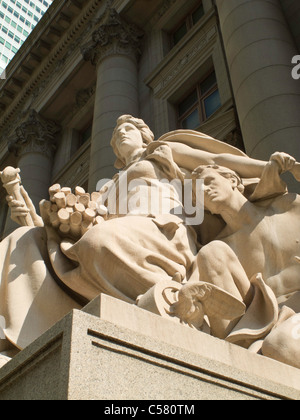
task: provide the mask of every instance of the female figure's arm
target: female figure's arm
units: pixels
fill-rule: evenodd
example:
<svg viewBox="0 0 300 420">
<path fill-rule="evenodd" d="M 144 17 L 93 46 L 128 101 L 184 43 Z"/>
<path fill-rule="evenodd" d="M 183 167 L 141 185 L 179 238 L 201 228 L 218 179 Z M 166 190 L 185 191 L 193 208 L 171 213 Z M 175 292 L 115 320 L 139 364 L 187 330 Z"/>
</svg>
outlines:
<svg viewBox="0 0 300 420">
<path fill-rule="evenodd" d="M 169 142 L 168 144 L 172 151 L 174 160 L 178 165 L 191 171 L 201 165 L 217 165 L 226 167 L 238 173 L 243 178 L 259 178 L 262 174 L 267 162 L 250 158 L 246 156 L 241 156 L 225 153 L 227 154 L 216 154 L 192 148 L 184 144 L 175 142 Z"/>
</svg>

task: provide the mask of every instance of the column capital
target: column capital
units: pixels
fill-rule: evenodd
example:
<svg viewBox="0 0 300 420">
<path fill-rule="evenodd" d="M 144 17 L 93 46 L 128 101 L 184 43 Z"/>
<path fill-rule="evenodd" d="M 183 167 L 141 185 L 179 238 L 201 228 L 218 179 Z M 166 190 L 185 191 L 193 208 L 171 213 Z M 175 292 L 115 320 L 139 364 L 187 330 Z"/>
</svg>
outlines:
<svg viewBox="0 0 300 420">
<path fill-rule="evenodd" d="M 111 55 L 127 55 L 136 59 L 138 59 L 141 53 L 141 39 L 143 36 L 143 31 L 133 24 L 129 24 L 120 16 L 116 10 L 112 8 L 108 8 L 104 14 L 96 24 L 96 28 L 92 35 L 92 40 L 88 43 L 82 46 L 81 50 L 84 60 L 91 61 L 93 65 L 97 65 L 105 58 Z"/>
<path fill-rule="evenodd" d="M 13 153 L 18 157 L 26 153 L 40 153 L 51 158 L 56 148 L 55 141 L 55 135 L 60 131 L 60 127 L 55 123 L 41 117 L 35 110 L 31 110 L 26 121 L 22 122 L 15 130 L 14 134 L 8 141 L 8 150 Z"/>
</svg>

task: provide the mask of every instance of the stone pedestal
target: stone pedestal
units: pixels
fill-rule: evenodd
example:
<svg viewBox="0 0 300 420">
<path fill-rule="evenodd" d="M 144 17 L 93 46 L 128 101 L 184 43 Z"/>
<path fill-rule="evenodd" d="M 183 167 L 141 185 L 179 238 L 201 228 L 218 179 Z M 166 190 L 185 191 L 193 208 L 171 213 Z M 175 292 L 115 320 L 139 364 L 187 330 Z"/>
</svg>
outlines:
<svg viewBox="0 0 300 420">
<path fill-rule="evenodd" d="M 209 336 L 108 296 L 102 295 L 81 311 L 75 310 L 20 353 L 0 370 L 0 400 L 30 399 L 93 400 L 137 400 L 136 406 L 142 400 L 196 400 L 219 399 L 223 400 L 300 399 L 300 371 L 296 369 Z"/>
</svg>

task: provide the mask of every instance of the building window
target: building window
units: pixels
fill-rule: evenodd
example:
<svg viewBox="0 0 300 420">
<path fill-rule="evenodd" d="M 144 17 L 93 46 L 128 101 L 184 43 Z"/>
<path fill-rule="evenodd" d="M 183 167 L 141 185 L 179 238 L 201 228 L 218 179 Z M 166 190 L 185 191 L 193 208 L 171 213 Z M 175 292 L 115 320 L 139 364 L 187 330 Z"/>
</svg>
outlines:
<svg viewBox="0 0 300 420">
<path fill-rule="evenodd" d="M 92 123 L 90 123 L 89 126 L 80 132 L 79 141 L 79 148 L 85 143 L 90 140 L 92 133 Z"/>
<path fill-rule="evenodd" d="M 2 54 L 2 58 L 1 56 L 2 61 L 4 61 L 7 65 L 8 61 L 8 57 L 6 57 L 6 56 Z"/>
<path fill-rule="evenodd" d="M 199 83 L 194 88 L 183 100 L 179 102 L 177 106 L 178 116 L 178 124 L 180 128 L 187 129 L 196 129 L 220 108 L 221 104 L 220 97 L 215 72 L 213 71 Z"/>
<path fill-rule="evenodd" d="M 82 145 L 86 145 L 87 148 L 90 142 L 92 134 L 92 121 L 80 129 L 73 129 L 72 132 L 72 138 L 71 143 L 70 156 L 72 156 L 76 153 L 83 147 L 82 151 L 86 148 Z"/>
<path fill-rule="evenodd" d="M 195 9 L 186 16 L 185 18 L 177 27 L 172 33 L 171 35 L 172 41 L 173 46 L 175 46 L 187 33 L 203 16 L 204 14 L 204 10 L 202 2 L 201 3 L 201 4 Z"/>
</svg>

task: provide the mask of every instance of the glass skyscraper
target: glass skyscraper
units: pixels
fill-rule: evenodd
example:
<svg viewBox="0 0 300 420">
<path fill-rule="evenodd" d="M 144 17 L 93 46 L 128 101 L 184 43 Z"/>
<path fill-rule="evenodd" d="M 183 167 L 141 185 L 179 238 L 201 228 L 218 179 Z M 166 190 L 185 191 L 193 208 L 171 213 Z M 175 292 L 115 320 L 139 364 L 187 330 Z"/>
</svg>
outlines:
<svg viewBox="0 0 300 420">
<path fill-rule="evenodd" d="M 0 76 L 8 64 L 45 12 L 54 0 L 0 0 Z"/>
</svg>

